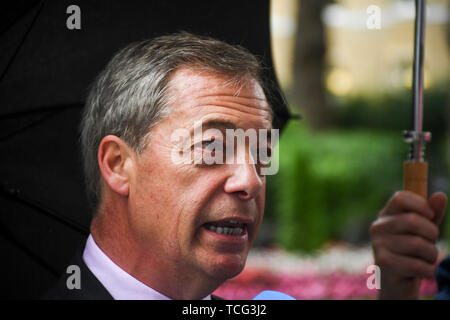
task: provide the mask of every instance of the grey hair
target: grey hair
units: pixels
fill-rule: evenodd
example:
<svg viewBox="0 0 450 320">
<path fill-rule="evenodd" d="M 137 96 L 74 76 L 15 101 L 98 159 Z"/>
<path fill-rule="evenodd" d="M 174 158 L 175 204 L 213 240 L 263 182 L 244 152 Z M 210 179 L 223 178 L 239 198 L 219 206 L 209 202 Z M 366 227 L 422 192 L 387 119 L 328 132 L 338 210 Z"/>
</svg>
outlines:
<svg viewBox="0 0 450 320">
<path fill-rule="evenodd" d="M 227 76 L 236 83 L 249 77 L 254 78 L 264 87 L 261 77 L 262 68 L 257 58 L 246 49 L 240 46 L 234 46 L 221 41 L 205 37 L 183 32 L 170 35 L 162 36 L 149 40 L 133 43 L 121 50 L 116 54 L 92 84 L 83 113 L 81 125 L 81 145 L 88 196 L 94 206 L 98 205 L 101 199 L 101 176 L 97 160 L 98 148 L 102 139 L 107 135 L 116 135 L 126 142 L 139 155 L 147 145 L 150 135 L 150 131 L 158 122 L 169 114 L 169 104 L 168 89 L 169 79 L 173 72 L 182 67 L 188 67 Z"/>
</svg>

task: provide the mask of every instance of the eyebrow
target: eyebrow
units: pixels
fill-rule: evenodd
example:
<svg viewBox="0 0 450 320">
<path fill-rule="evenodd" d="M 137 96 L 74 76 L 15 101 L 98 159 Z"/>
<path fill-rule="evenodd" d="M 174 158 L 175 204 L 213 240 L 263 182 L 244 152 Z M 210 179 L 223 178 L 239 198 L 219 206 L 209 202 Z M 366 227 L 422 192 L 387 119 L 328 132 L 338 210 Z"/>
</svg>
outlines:
<svg viewBox="0 0 450 320">
<path fill-rule="evenodd" d="M 222 130 L 225 129 L 232 129 L 236 130 L 238 128 L 235 123 L 232 122 L 232 121 L 214 118 L 203 121 L 201 126 L 203 131 L 213 128 L 214 129 Z M 270 141 L 271 139 L 271 134 L 272 126 L 269 128 L 259 128 L 262 129 L 266 129 L 267 131 L 267 137 Z M 198 126 L 194 126 L 190 131 L 190 132 L 191 137 L 194 132 L 194 130 L 199 127 Z"/>
<path fill-rule="evenodd" d="M 210 120 L 202 121 L 201 124 L 202 130 L 204 131 L 208 129 L 214 128 L 215 129 L 235 129 L 238 127 L 232 122 L 227 120 L 215 119 L 208 119 Z M 197 126 L 193 126 L 190 130 L 190 134 L 192 135 L 193 134 L 195 129 L 199 127 Z"/>
</svg>

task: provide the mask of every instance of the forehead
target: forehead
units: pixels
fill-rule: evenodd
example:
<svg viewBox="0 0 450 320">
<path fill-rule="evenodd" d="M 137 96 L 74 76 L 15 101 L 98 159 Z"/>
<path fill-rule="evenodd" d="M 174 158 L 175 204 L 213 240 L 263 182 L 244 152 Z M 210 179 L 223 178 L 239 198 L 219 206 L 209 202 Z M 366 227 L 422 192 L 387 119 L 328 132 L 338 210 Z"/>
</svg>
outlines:
<svg viewBox="0 0 450 320">
<path fill-rule="evenodd" d="M 170 79 L 168 87 L 169 88 L 168 95 L 170 99 L 169 103 L 172 111 L 170 117 L 182 126 L 187 126 L 192 125 L 195 121 L 224 122 L 232 123 L 234 127 L 245 128 L 261 128 L 270 129 L 272 121 L 271 116 L 270 109 L 263 90 L 257 81 L 252 78 L 247 78 L 240 81 L 233 81 L 229 77 L 208 72 L 194 69 L 183 68 L 175 72 Z"/>
</svg>

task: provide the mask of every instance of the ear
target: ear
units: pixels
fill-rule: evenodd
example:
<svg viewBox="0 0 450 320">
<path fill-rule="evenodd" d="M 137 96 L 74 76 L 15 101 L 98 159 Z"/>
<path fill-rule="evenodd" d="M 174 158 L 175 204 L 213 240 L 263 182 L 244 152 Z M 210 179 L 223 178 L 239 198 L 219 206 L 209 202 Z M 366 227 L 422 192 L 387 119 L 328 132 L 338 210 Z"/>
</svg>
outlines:
<svg viewBox="0 0 450 320">
<path fill-rule="evenodd" d="M 134 151 L 121 139 L 119 137 L 112 135 L 108 135 L 103 138 L 98 149 L 98 162 L 101 173 L 107 186 L 116 193 L 123 196 L 128 196 L 130 188 L 130 181 L 135 165 Z"/>
</svg>

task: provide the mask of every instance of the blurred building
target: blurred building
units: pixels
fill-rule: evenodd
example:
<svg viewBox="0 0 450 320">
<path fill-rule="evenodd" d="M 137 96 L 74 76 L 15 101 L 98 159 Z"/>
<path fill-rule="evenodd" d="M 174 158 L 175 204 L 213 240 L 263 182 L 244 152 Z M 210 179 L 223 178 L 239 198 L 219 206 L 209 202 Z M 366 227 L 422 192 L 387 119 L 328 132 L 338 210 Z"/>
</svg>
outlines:
<svg viewBox="0 0 450 320">
<path fill-rule="evenodd" d="M 414 24 L 415 12 L 413 0 L 337 0 L 323 9 L 322 18 L 326 32 L 327 56 L 327 70 L 325 82 L 327 89 L 336 95 L 345 95 L 357 93 L 375 93 L 403 88 L 411 86 L 412 71 Z M 425 88 L 444 83 L 449 80 L 450 62 L 447 36 L 450 13 L 448 0 L 427 0 L 427 7 L 425 61 Z M 293 85 L 293 70 L 295 41 L 296 37 L 301 37 L 301 30 L 296 35 L 297 17 L 297 10 L 301 10 L 302 1 L 292 0 L 272 0 L 271 22 L 274 60 L 276 71 L 282 86 L 286 89 Z"/>
</svg>

